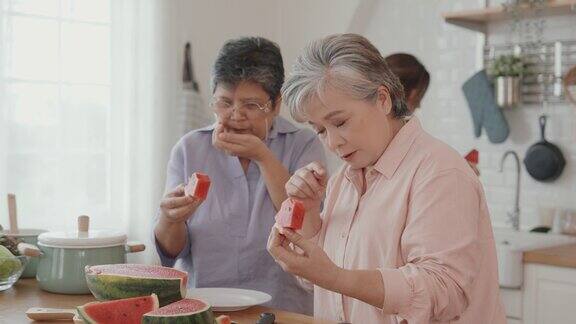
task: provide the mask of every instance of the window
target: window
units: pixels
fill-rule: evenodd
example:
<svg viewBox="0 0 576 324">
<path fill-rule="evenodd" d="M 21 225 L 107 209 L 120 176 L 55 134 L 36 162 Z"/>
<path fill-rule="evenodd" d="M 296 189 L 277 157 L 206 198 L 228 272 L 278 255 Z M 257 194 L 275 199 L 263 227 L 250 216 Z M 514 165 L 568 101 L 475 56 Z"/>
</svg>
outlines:
<svg viewBox="0 0 576 324">
<path fill-rule="evenodd" d="M 110 1 L 102 0 L 0 0 L 0 184 L 0 193 L 14 192 L 17 196 L 20 227 L 52 229 L 73 228 L 76 216 L 83 214 L 105 219 L 110 217 L 111 203 L 110 163 L 111 159 L 111 46 Z"/>
</svg>

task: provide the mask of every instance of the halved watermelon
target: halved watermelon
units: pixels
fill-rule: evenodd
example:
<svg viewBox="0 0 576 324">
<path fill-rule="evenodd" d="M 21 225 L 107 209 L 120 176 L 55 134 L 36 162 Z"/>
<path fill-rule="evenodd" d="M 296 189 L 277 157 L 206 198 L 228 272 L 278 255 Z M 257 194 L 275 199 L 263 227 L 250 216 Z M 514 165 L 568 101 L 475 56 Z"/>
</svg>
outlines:
<svg viewBox="0 0 576 324">
<path fill-rule="evenodd" d="M 194 324 L 214 324 L 215 322 L 214 316 L 210 305 L 202 300 L 194 299 L 184 299 L 177 302 L 173 303 L 151 312 L 144 314 L 142 321 L 145 324 L 177 324 L 181 323 Z"/>
<path fill-rule="evenodd" d="M 209 188 L 211 183 L 210 178 L 206 175 L 198 172 L 194 172 L 190 178 L 187 185 L 185 187 L 185 195 L 196 197 L 202 199 L 206 199 L 207 197 Z"/>
<path fill-rule="evenodd" d="M 298 230 L 302 228 L 305 211 L 304 206 L 302 202 L 296 199 L 288 198 L 282 204 L 280 209 L 275 217 L 276 221 L 280 226 L 290 228 L 294 230 Z"/>
<path fill-rule="evenodd" d="M 157 296 L 154 294 L 144 297 L 136 297 L 111 301 L 97 302 L 91 302 L 77 307 L 78 313 L 86 323 L 95 324 L 140 324 L 144 314 L 159 309 L 159 302 Z"/>
<path fill-rule="evenodd" d="M 88 286 L 93 295 L 99 300 L 111 300 L 155 294 L 158 295 L 160 307 L 179 300 L 186 296 L 186 289 L 188 277 L 187 273 L 182 271 L 171 268 L 151 265 L 133 264 L 112 264 L 108 265 L 102 265 L 86 266 L 85 271 Z"/>
</svg>

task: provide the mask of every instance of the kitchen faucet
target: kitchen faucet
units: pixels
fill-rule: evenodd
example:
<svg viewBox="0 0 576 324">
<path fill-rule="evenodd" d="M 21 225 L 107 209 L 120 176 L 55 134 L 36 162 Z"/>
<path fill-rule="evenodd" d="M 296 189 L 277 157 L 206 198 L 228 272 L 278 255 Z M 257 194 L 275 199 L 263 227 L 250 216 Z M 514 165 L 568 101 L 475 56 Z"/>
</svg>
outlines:
<svg viewBox="0 0 576 324">
<path fill-rule="evenodd" d="M 503 172 L 503 168 L 506 158 L 511 154 L 514 158 L 516 166 L 516 178 L 515 199 L 514 208 L 512 212 L 507 212 L 507 222 L 511 223 L 514 230 L 518 231 L 520 223 L 519 217 L 520 217 L 519 199 L 520 193 L 520 161 L 517 153 L 511 150 L 505 152 L 500 161 L 500 172 Z"/>
</svg>

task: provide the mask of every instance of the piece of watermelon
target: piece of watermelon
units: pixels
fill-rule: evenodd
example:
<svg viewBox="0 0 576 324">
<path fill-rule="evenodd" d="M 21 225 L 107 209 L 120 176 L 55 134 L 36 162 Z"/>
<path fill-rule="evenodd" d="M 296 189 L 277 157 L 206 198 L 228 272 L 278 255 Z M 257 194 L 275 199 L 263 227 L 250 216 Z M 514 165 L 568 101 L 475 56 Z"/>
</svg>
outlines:
<svg viewBox="0 0 576 324">
<path fill-rule="evenodd" d="M 188 183 L 185 187 L 185 194 L 189 196 L 195 197 L 201 199 L 206 199 L 211 182 L 209 177 L 206 175 L 201 173 L 195 172 L 189 179 Z"/>
<path fill-rule="evenodd" d="M 143 324 L 177 324 L 181 323 L 192 324 L 214 324 L 215 321 L 211 306 L 207 303 L 201 300 L 195 299 L 183 299 L 174 303 L 173 303 L 151 312 L 144 314 L 142 321 Z"/>
<path fill-rule="evenodd" d="M 159 309 L 159 302 L 156 294 L 143 297 L 137 297 L 117 300 L 100 302 L 91 302 L 77 307 L 78 313 L 86 323 L 95 324 L 140 324 L 144 314 Z"/>
<path fill-rule="evenodd" d="M 290 228 L 294 230 L 298 230 L 302 228 L 305 211 L 303 203 L 299 200 L 291 198 L 287 198 L 282 204 L 280 209 L 275 217 L 276 221 L 280 226 Z"/>
<path fill-rule="evenodd" d="M 181 299 L 186 296 L 186 289 L 188 277 L 188 273 L 171 268 L 151 265 L 133 264 L 110 264 L 108 265 L 102 265 L 86 266 L 85 271 L 88 287 L 97 300 L 111 300 L 142 296 L 146 296 L 154 293 L 158 296 L 160 307 Z"/>
<path fill-rule="evenodd" d="M 232 323 L 231 318 L 227 315 L 221 315 L 216 318 L 216 324 L 230 324 Z"/>
<path fill-rule="evenodd" d="M 472 149 L 465 157 L 465 159 L 471 163 L 476 164 L 478 164 L 479 160 L 479 153 L 476 149 Z"/>
</svg>

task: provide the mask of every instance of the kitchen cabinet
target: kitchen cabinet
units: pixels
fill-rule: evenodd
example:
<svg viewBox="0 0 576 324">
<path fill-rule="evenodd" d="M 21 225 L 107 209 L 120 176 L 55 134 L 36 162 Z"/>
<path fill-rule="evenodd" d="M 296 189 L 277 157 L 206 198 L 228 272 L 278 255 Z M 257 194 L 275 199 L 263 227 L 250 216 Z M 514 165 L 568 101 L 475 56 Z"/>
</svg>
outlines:
<svg viewBox="0 0 576 324">
<path fill-rule="evenodd" d="M 524 271 L 523 303 L 522 324 L 549 324 L 576 323 L 576 268 L 559 267 L 537 264 L 525 264 Z"/>
<path fill-rule="evenodd" d="M 506 315 L 509 320 L 518 320 L 522 318 L 522 311 L 523 293 L 521 289 L 517 289 L 501 288 L 500 290 L 500 294 L 503 305 L 505 309 Z"/>
</svg>

